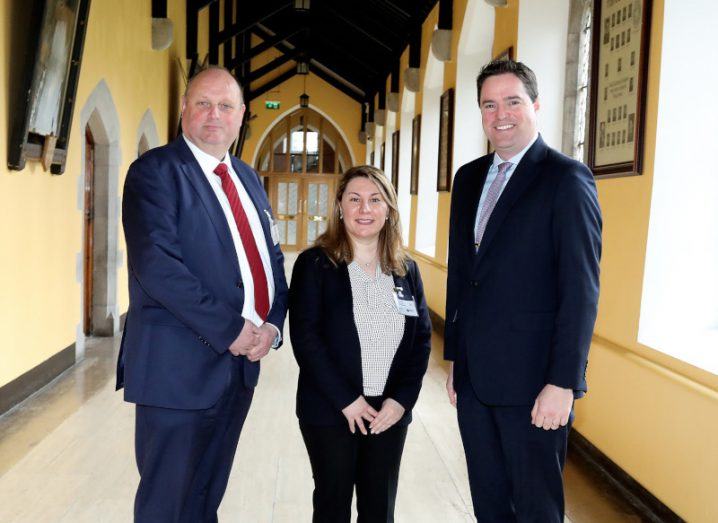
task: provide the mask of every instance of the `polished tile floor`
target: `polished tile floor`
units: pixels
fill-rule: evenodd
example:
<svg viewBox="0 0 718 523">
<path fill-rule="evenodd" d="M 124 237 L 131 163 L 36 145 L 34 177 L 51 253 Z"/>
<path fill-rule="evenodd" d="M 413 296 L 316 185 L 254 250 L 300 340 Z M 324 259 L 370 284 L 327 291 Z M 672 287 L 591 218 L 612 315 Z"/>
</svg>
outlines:
<svg viewBox="0 0 718 523">
<path fill-rule="evenodd" d="M 42 523 L 47 522 L 128 522 L 132 520 L 132 500 L 138 479 L 133 456 L 133 407 L 123 402 L 121 393 L 114 391 L 114 366 L 119 343 L 119 337 L 90 340 L 85 359 L 15 409 L 0 418 L 0 522 Z M 311 522 L 312 475 L 293 411 L 297 369 L 288 343 L 280 351 L 272 352 L 263 362 L 262 375 L 241 439 L 229 486 L 220 510 L 220 522 Z M 465 463 L 454 411 L 445 399 L 444 386 L 446 367 L 440 356 L 442 340 L 436 336 L 430 365 L 407 440 L 402 466 L 396 513 L 397 522 L 473 522 Z M 567 520 L 575 523 L 634 522 L 642 519 L 584 466 L 569 456 L 566 472 Z"/>
</svg>

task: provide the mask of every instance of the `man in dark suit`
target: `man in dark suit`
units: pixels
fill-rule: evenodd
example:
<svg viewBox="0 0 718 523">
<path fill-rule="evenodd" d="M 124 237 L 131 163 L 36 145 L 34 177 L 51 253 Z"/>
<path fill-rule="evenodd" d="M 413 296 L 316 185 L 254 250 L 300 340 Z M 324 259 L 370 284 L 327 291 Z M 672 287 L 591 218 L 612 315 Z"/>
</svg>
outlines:
<svg viewBox="0 0 718 523">
<path fill-rule="evenodd" d="M 457 173 L 452 193 L 445 335 L 445 359 L 452 361 L 447 386 L 450 401 L 457 406 L 459 426 L 465 450 L 475 514 L 479 522 L 563 522 L 564 506 L 562 475 L 574 399 L 585 394 L 587 358 L 597 311 L 601 241 L 601 217 L 592 173 L 582 164 L 548 147 L 537 132 L 538 92 L 534 73 L 521 62 L 492 61 L 479 73 L 477 84 L 483 127 L 495 151 L 464 166 Z"/>
<path fill-rule="evenodd" d="M 151 150 L 131 165 L 123 191 L 123 223 L 128 253 L 130 303 L 118 363 L 118 388 L 125 386 L 125 399 L 136 404 L 135 448 L 140 481 L 135 500 L 135 522 L 217 522 L 216 512 L 225 491 L 238 440 L 259 375 L 259 360 L 281 343 L 281 332 L 287 309 L 287 289 L 281 252 L 268 201 L 256 172 L 227 152 L 238 135 L 244 111 L 240 86 L 227 70 L 212 67 L 190 79 L 182 104 L 182 136 L 166 146 Z"/>
</svg>

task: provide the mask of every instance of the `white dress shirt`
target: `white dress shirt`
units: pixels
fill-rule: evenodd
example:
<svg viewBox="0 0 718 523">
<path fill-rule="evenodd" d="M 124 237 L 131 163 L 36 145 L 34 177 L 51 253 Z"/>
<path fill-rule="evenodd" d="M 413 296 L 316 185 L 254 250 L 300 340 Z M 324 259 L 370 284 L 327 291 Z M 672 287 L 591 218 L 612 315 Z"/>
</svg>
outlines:
<svg viewBox="0 0 718 523">
<path fill-rule="evenodd" d="M 220 162 L 214 157 L 204 152 L 184 136 L 182 136 L 199 164 L 203 173 L 210 184 L 224 213 L 233 240 L 244 288 L 244 301 L 241 315 L 245 320 L 249 320 L 256 325 L 261 326 L 264 322 L 256 311 L 254 296 L 254 285 L 250 267 L 228 199 L 222 187 L 221 180 L 213 171 Z M 273 302 L 275 289 L 272 269 L 266 240 L 257 210 L 242 183 L 233 169 L 229 154 L 227 153 L 222 161 L 228 168 L 229 175 L 235 186 L 252 231 L 266 275 L 270 309 Z M 274 326 L 279 336 L 278 329 Z"/>
</svg>

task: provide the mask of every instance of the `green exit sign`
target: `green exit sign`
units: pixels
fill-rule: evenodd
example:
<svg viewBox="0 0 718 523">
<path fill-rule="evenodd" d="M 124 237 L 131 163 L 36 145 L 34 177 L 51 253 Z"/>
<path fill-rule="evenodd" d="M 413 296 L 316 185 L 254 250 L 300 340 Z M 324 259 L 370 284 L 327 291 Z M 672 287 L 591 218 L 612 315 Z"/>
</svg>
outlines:
<svg viewBox="0 0 718 523">
<path fill-rule="evenodd" d="M 280 102 L 278 101 L 272 101 L 266 100 L 265 103 L 265 108 L 268 109 L 272 110 L 276 110 L 280 108 Z"/>
</svg>

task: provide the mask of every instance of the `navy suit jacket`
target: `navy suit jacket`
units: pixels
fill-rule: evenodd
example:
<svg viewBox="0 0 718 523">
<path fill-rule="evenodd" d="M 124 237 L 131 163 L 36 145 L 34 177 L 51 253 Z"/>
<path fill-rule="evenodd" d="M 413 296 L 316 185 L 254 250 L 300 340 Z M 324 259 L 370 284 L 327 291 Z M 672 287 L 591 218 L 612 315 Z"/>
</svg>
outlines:
<svg viewBox="0 0 718 523">
<path fill-rule="evenodd" d="M 445 339 L 445 358 L 454 361 L 454 384 L 457 391 L 468 379 L 480 400 L 491 405 L 531 405 L 543 387 L 548 383 L 573 390 L 577 398 L 587 391 L 585 376 L 589 348 L 597 312 L 602 221 L 593 176 L 586 166 L 548 147 L 539 136 L 516 167 L 489 220 L 477 254 L 474 245 L 474 223 L 479 200 L 493 155 L 487 155 L 463 166 L 457 173 L 452 191 L 449 245 Z"/>
<path fill-rule="evenodd" d="M 301 253 L 294 266 L 290 291 L 290 335 L 295 356 L 300 368 L 298 383 L 296 412 L 300 422 L 309 425 L 343 425 L 347 423 L 341 411 L 363 394 L 361 347 L 354 319 L 351 284 L 347 266 L 344 262 L 335 266 L 321 248 L 315 247 Z M 392 363 L 383 396 L 373 403 L 374 408 L 380 408 L 383 398 L 392 398 L 407 410 L 397 425 L 408 424 L 411 419 L 411 411 L 418 398 L 430 354 L 431 326 L 421 279 L 415 262 L 410 261 L 405 277 L 394 276 L 395 285 L 411 293 L 417 307 L 418 317 L 406 316 L 403 336 Z"/>
<path fill-rule="evenodd" d="M 149 151 L 131 165 L 124 185 L 122 218 L 128 253 L 129 305 L 117 367 L 117 388 L 124 387 L 126 401 L 145 405 L 181 409 L 201 409 L 210 407 L 219 399 L 229 380 L 233 356 L 227 349 L 243 329 L 244 321 L 241 315 L 244 299 L 244 290 L 236 252 L 224 213 L 210 185 L 182 136 L 169 144 Z M 232 156 L 232 165 L 257 210 L 269 251 L 276 293 L 266 321 L 278 327 L 281 332 L 286 314 L 288 293 L 280 247 L 271 240 L 270 206 L 258 175 L 247 165 Z M 256 385 L 259 373 L 259 362 L 251 362 L 242 356 L 244 384 L 250 388 Z"/>
</svg>

